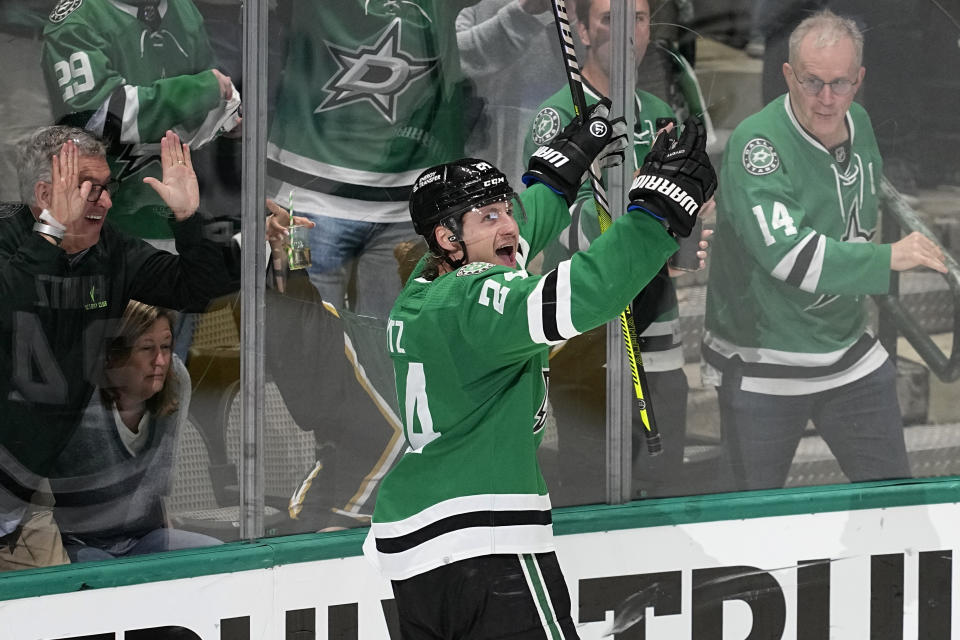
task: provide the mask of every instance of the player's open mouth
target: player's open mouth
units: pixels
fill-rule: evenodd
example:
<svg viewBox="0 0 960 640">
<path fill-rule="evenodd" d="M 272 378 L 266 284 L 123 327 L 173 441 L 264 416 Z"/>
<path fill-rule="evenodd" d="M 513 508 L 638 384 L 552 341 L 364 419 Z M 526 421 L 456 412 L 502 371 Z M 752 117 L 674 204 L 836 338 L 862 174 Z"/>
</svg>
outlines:
<svg viewBox="0 0 960 640">
<path fill-rule="evenodd" d="M 98 221 L 102 220 L 104 216 L 100 215 L 89 214 L 85 216 L 85 218 L 92 221 Z"/>
<path fill-rule="evenodd" d="M 513 244 L 506 244 L 496 249 L 496 254 L 500 257 L 507 263 L 511 265 L 515 264 L 516 248 Z"/>
</svg>

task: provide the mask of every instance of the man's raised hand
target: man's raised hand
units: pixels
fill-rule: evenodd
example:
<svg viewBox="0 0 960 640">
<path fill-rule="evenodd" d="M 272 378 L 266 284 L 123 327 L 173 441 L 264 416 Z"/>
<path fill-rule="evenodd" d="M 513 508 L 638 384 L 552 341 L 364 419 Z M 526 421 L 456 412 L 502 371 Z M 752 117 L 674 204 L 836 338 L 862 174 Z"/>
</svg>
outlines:
<svg viewBox="0 0 960 640">
<path fill-rule="evenodd" d="M 68 140 L 62 145 L 60 153 L 51 157 L 51 186 L 49 210 L 52 216 L 64 226 L 69 226 L 83 217 L 86 205 L 86 199 L 91 191 L 92 183 L 85 180 L 78 190 L 79 170 L 79 151 L 76 145 L 72 140 Z"/>
<path fill-rule="evenodd" d="M 148 176 L 142 180 L 151 186 L 171 209 L 177 222 L 191 218 L 199 206 L 199 189 L 196 175 L 192 165 L 189 146 L 181 143 L 178 135 L 169 129 L 161 140 L 161 152 L 162 182 Z"/>
</svg>

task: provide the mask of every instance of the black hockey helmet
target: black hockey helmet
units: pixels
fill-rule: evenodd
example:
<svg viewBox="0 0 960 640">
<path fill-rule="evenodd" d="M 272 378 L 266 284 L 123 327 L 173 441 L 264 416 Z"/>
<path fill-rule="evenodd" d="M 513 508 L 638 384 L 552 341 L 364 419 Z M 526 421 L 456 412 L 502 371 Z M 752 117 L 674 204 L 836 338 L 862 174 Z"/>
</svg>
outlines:
<svg viewBox="0 0 960 640">
<path fill-rule="evenodd" d="M 429 245 L 433 247 L 432 233 L 437 224 L 475 208 L 479 208 L 495 202 L 508 201 L 516 196 L 503 173 L 486 161 L 472 158 L 467 158 L 426 169 L 414 183 L 409 203 L 410 213 L 416 233 L 426 238 Z M 454 226 L 459 228 L 459 216 L 452 221 Z"/>
</svg>

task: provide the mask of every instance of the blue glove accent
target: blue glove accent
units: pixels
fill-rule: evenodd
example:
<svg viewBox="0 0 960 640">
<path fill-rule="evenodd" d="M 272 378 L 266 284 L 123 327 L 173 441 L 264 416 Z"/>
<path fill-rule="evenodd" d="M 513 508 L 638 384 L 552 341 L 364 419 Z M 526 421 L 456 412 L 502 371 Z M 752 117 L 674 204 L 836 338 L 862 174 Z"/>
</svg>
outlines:
<svg viewBox="0 0 960 640">
<path fill-rule="evenodd" d="M 658 215 L 650 210 L 643 207 L 636 203 L 632 203 L 627 206 L 627 211 L 632 211 L 636 210 L 645 212 L 661 222 L 665 222 L 665 218 Z"/>
<path fill-rule="evenodd" d="M 528 187 L 535 183 L 542 184 L 558 195 L 565 196 L 564 192 L 560 191 L 549 184 L 530 174 L 524 174 L 521 179 L 524 185 Z"/>
</svg>

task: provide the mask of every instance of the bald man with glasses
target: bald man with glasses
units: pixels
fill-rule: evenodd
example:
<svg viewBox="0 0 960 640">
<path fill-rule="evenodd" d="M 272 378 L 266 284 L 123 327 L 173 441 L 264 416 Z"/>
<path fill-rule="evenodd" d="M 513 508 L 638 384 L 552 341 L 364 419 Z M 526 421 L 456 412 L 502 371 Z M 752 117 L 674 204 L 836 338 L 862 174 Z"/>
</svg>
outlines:
<svg viewBox="0 0 960 640">
<path fill-rule="evenodd" d="M 888 354 L 869 330 L 865 296 L 889 293 L 891 272 L 921 267 L 945 272 L 942 253 L 931 240 L 915 232 L 892 244 L 873 243 L 879 219 L 878 196 L 883 165 L 868 114 L 853 99 L 866 74 L 862 64 L 863 36 L 853 21 L 823 10 L 802 21 L 790 36 L 789 60 L 781 67 L 789 91 L 737 126 L 726 146 L 717 196 L 717 225 L 708 290 L 702 357 L 703 383 L 716 385 L 726 452 L 736 490 L 783 487 L 795 452 L 808 420 L 812 421 L 851 481 L 910 477 L 896 390 L 896 372 Z"/>
</svg>

